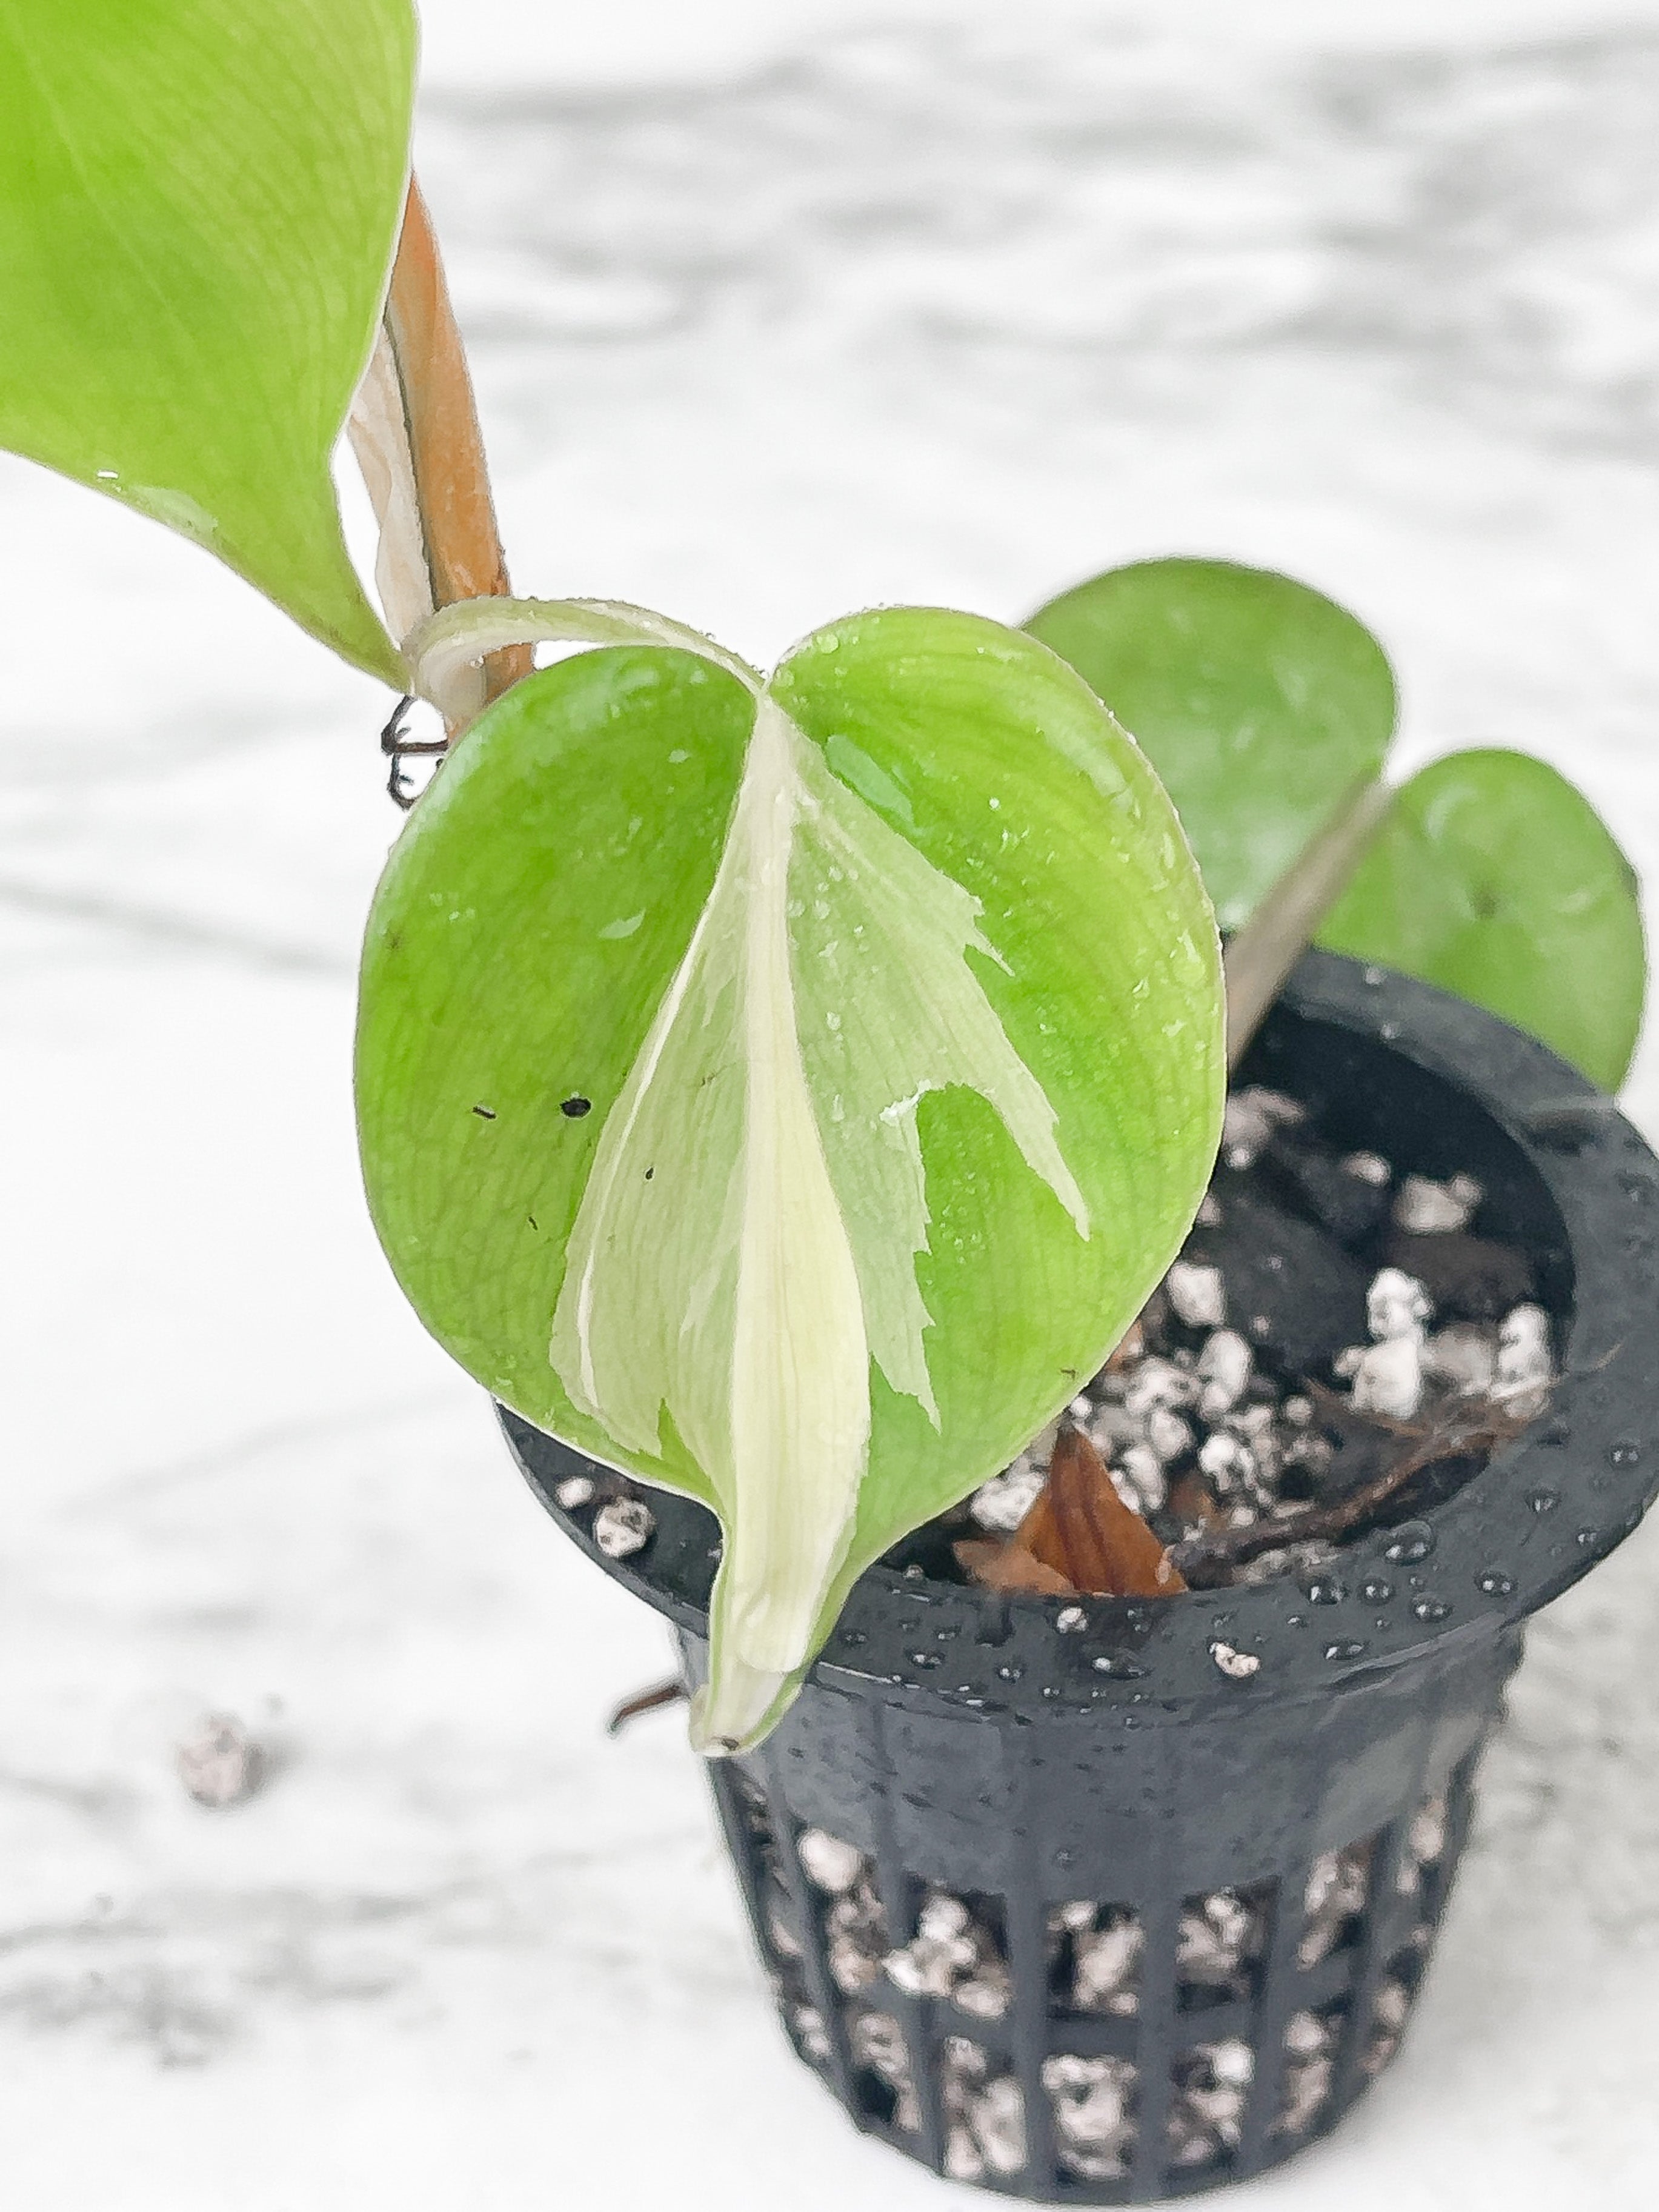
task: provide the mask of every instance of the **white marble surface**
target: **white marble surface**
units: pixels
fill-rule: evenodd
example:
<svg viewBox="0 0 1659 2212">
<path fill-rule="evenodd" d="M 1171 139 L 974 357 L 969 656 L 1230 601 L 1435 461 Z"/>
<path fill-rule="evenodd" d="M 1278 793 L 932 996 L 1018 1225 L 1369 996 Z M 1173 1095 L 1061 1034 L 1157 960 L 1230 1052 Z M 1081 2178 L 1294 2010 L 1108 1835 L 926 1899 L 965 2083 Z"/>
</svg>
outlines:
<svg viewBox="0 0 1659 2212">
<path fill-rule="evenodd" d="M 916 2209 L 971 2201 L 856 2136 L 784 2050 L 747 1955 L 695 1766 L 671 1717 L 607 1744 L 601 1716 L 662 1665 L 661 1634 L 562 1544 L 516 1483 L 479 1401 L 406 1316 L 372 1243 L 355 1180 L 346 1077 L 355 939 L 392 822 L 374 749 L 385 703 L 187 547 L 18 465 L 0 466 L 7 660 L 0 709 L 3 1524 L 0 1535 L 0 2197 L 20 2212 L 451 2212 L 451 2207 Z M 575 29 L 532 0 L 431 0 L 434 69 L 421 154 L 476 353 L 516 575 L 527 589 L 617 593 L 671 609 L 758 656 L 851 605 L 938 598 L 1012 617 L 1095 566 L 1154 550 L 1210 550 L 1290 567 L 1352 601 L 1396 652 L 1412 758 L 1467 741 L 1514 743 L 1560 762 L 1596 795 L 1650 881 L 1658 878 L 1659 9 L 1531 0 L 1437 9 L 1263 0 L 1247 34 L 1217 4 L 619 3 Z M 1402 2061 L 1335 2142 L 1237 2198 L 1276 2211 L 1650 2206 L 1659 2171 L 1659 1527 L 1539 1626 L 1424 2009 Z M 275 1778 L 248 1805 L 214 1815 L 182 1793 L 171 1747 L 209 1710 L 236 1711 L 272 1747 Z M 1659 1047 L 1647 1049 L 1631 1105 L 1659 1133 Z"/>
</svg>

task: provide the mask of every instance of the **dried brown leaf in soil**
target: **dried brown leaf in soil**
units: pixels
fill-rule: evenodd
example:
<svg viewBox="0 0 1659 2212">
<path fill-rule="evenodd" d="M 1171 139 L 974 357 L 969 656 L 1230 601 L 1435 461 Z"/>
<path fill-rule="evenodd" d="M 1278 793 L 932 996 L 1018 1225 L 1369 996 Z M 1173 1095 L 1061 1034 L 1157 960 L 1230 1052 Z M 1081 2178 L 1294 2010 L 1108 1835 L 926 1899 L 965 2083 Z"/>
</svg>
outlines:
<svg viewBox="0 0 1659 2212">
<path fill-rule="evenodd" d="M 1160 1540 L 1140 1516 L 1123 1502 L 1098 1451 L 1084 1432 L 1066 1424 L 1059 1432 L 1047 1484 L 1012 1540 L 1042 1564 L 1061 1572 L 1078 1591 L 1091 1595 L 1150 1597 L 1172 1595 L 1187 1587 Z"/>
<path fill-rule="evenodd" d="M 1186 1586 L 1161 1542 L 1139 1515 L 1123 1503 L 1097 1449 L 1085 1434 L 1064 1424 L 1056 1440 L 1047 1483 L 1012 1537 L 1003 1542 L 968 1539 L 955 1547 L 958 1561 L 976 1581 L 1001 1590 L 1032 1590 L 1052 1595 L 1154 1596 L 1174 1595 Z"/>
<path fill-rule="evenodd" d="M 1030 1552 L 1021 1547 L 1016 1539 L 986 1539 L 961 1540 L 954 1547 L 957 1561 L 974 1581 L 998 1591 L 1030 1591 L 1043 1595 L 1070 1595 L 1078 1594 L 1075 1587 L 1064 1574 L 1038 1560 Z"/>
</svg>

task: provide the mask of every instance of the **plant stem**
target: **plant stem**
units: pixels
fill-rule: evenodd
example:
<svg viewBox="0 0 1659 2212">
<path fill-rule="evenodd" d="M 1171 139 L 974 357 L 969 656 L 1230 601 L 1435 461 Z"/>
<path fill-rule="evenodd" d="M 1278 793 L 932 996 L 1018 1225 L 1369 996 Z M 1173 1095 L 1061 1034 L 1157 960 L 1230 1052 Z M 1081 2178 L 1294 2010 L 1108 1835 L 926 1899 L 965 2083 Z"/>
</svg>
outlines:
<svg viewBox="0 0 1659 2212">
<path fill-rule="evenodd" d="M 1326 825 L 1297 856 L 1224 949 L 1228 1071 L 1235 1070 L 1295 964 L 1356 871 L 1393 800 L 1393 788 L 1386 781 L 1365 779 L 1346 795 Z"/>
<path fill-rule="evenodd" d="M 407 455 L 433 611 L 465 599 L 511 594 L 496 520 L 473 390 L 433 227 L 416 181 L 412 176 L 384 314 L 384 331 L 401 401 Z M 483 702 L 495 698 L 533 668 L 532 648 L 517 646 L 490 655 L 483 665 Z"/>
</svg>

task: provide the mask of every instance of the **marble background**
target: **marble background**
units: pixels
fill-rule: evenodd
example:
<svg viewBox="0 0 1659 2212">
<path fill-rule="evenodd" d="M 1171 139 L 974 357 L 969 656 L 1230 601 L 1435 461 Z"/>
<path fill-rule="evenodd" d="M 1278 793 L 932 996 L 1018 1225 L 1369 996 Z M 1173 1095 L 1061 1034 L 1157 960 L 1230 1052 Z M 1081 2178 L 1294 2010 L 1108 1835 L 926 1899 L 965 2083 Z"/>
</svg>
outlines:
<svg viewBox="0 0 1659 2212">
<path fill-rule="evenodd" d="M 697 1772 L 672 1716 L 604 1740 L 611 1703 L 663 1670 L 661 1634 L 560 1542 L 510 1472 L 478 1395 L 421 1336 L 377 1255 L 354 1174 L 347 1072 L 355 939 L 392 831 L 374 739 L 386 704 L 189 548 L 19 464 L 0 465 L 6 666 L 0 694 L 0 1208 L 9 1261 L 0 1281 L 0 2195 L 20 2212 L 434 2212 L 653 2205 L 902 2212 L 972 2201 L 856 2137 L 782 2046 L 747 1954 Z M 951 600 L 1016 619 L 1066 581 L 1143 552 L 1206 550 L 1291 568 L 1353 604 L 1395 653 L 1412 761 L 1463 742 L 1507 742 L 1554 759 L 1593 793 L 1649 880 L 1658 880 L 1659 8 L 1262 0 L 1245 31 L 1219 5 L 629 0 L 580 24 L 529 0 L 434 0 L 420 157 L 471 340 L 516 576 L 526 589 L 621 595 L 673 611 L 760 659 L 845 607 L 890 599 Z M 1537 1626 L 1426 2002 L 1398 2066 L 1337 2141 L 1237 2200 L 1281 2211 L 1649 2206 L 1659 2155 L 1659 1526 Z M 174 1747 L 211 1711 L 234 1712 L 269 1751 L 266 1787 L 216 1814 L 180 1788 Z M 1659 1043 L 1639 1060 L 1630 1107 L 1659 1136 Z"/>
</svg>

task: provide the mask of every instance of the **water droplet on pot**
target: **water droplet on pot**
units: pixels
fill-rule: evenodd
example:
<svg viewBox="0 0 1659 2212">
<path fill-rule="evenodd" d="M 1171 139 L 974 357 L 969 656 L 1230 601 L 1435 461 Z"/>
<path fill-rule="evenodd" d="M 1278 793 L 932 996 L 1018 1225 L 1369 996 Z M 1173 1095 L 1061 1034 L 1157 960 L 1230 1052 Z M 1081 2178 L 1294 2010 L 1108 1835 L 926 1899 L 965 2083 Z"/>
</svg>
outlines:
<svg viewBox="0 0 1659 2212">
<path fill-rule="evenodd" d="M 1290 1628 L 1296 1629 L 1306 1625 L 1306 1617 L 1299 1613 L 1294 1613 L 1285 1617 L 1285 1626 Z"/>
<path fill-rule="evenodd" d="M 1375 965 L 1367 965 L 1362 972 L 1362 981 L 1367 988 L 1374 989 L 1380 988 L 1387 979 L 1385 970 Z"/>
<path fill-rule="evenodd" d="M 1075 1632 L 1086 1627 L 1087 1616 L 1084 1607 L 1073 1605 L 1062 1607 L 1055 1618 L 1055 1627 L 1061 1632 Z"/>
<path fill-rule="evenodd" d="M 1384 1042 L 1396 1042 L 1401 1034 L 1400 1024 L 1391 1022 L 1385 1022 L 1379 1025 L 1379 1035 Z"/>
<path fill-rule="evenodd" d="M 903 1571 L 905 1580 L 912 1582 L 920 1582 L 925 1579 L 925 1570 L 920 1564 L 911 1563 L 906 1566 Z"/>
<path fill-rule="evenodd" d="M 1259 1654 L 1240 1650 L 1219 1639 L 1212 1639 L 1208 1648 L 1212 1662 L 1219 1671 L 1230 1680 L 1242 1680 L 1249 1679 L 1260 1670 L 1261 1662 Z"/>
<path fill-rule="evenodd" d="M 961 1633 L 960 1623 L 953 1622 L 941 1622 L 935 1627 L 934 1633 L 936 1640 L 943 1642 L 956 1639 Z"/>
<path fill-rule="evenodd" d="M 1411 1609 L 1414 1617 L 1424 1623 L 1437 1622 L 1448 1617 L 1453 1609 L 1449 1601 L 1437 1596 L 1427 1595 L 1415 1601 Z"/>
<path fill-rule="evenodd" d="M 1363 1656 L 1368 1649 L 1368 1643 L 1362 1639 L 1346 1639 L 1331 1643 L 1326 1647 L 1324 1655 L 1328 1661 L 1340 1662 L 1355 1659 Z"/>
<path fill-rule="evenodd" d="M 1042 1686 L 1041 1693 L 1043 1698 L 1050 1700 L 1057 1699 L 1062 1695 L 1059 1686 L 1046 1684 Z"/>
<path fill-rule="evenodd" d="M 1622 1442 L 1613 1445 L 1608 1454 L 1610 1463 L 1619 1468 L 1636 1467 L 1641 1462 L 1641 1448 L 1634 1443 Z"/>
<path fill-rule="evenodd" d="M 1435 1548 L 1436 1539 L 1434 1531 L 1426 1522 L 1409 1521 L 1401 1525 L 1386 1547 L 1384 1557 L 1394 1564 L 1411 1564 L 1426 1558 Z"/>
<path fill-rule="evenodd" d="M 1504 1596 L 1513 1594 L 1516 1586 L 1513 1577 L 1502 1571 L 1494 1568 L 1484 1571 L 1477 1578 L 1477 1588 L 1485 1595 Z"/>
<path fill-rule="evenodd" d="M 1017 1662 L 1010 1662 L 1000 1665 L 996 1670 L 999 1678 L 1012 1684 L 1023 1679 L 1025 1670 L 1024 1664 Z"/>
<path fill-rule="evenodd" d="M 1143 1677 L 1145 1670 L 1121 1654 L 1104 1654 L 1096 1657 L 1092 1662 L 1093 1668 L 1098 1673 L 1125 1680 L 1138 1680 Z"/>
<path fill-rule="evenodd" d="M 1313 1578 L 1304 1585 L 1304 1595 L 1314 1605 L 1334 1605 L 1345 1601 L 1348 1595 L 1346 1585 L 1334 1577 Z"/>
<path fill-rule="evenodd" d="M 1529 1492 L 1527 1498 L 1528 1504 L 1534 1514 L 1541 1517 L 1556 1510 L 1560 1501 L 1559 1492 L 1540 1487 Z"/>
<path fill-rule="evenodd" d="M 907 1655 L 913 1665 L 922 1670 L 931 1670 L 939 1668 L 942 1662 L 940 1654 L 928 1651 L 912 1651 Z"/>
<path fill-rule="evenodd" d="M 1395 1594 L 1394 1585 L 1384 1578 L 1374 1577 L 1366 1580 L 1362 1586 L 1361 1595 L 1366 1602 L 1373 1604 L 1386 1604 L 1391 1601 Z"/>
<path fill-rule="evenodd" d="M 1123 1717 L 1123 1725 L 1127 1729 L 1138 1729 L 1145 1725 L 1143 1716 L 1133 1713 L 1126 1713 Z"/>
<path fill-rule="evenodd" d="M 1576 1533 L 1576 1540 L 1581 1547 L 1588 1548 L 1594 1546 L 1598 1540 L 1599 1531 L 1592 1526 L 1584 1526 L 1578 1528 Z"/>
<path fill-rule="evenodd" d="M 1073 1864 L 1075 1854 L 1069 1849 L 1062 1847 L 1055 1850 L 1052 1855 L 1053 1863 L 1057 1868 L 1065 1869 L 1068 1868 Z"/>
<path fill-rule="evenodd" d="M 839 1640 L 843 1645 L 854 1648 L 864 1645 L 868 1640 L 867 1632 L 859 1629 L 848 1627 L 840 1631 Z"/>
</svg>

